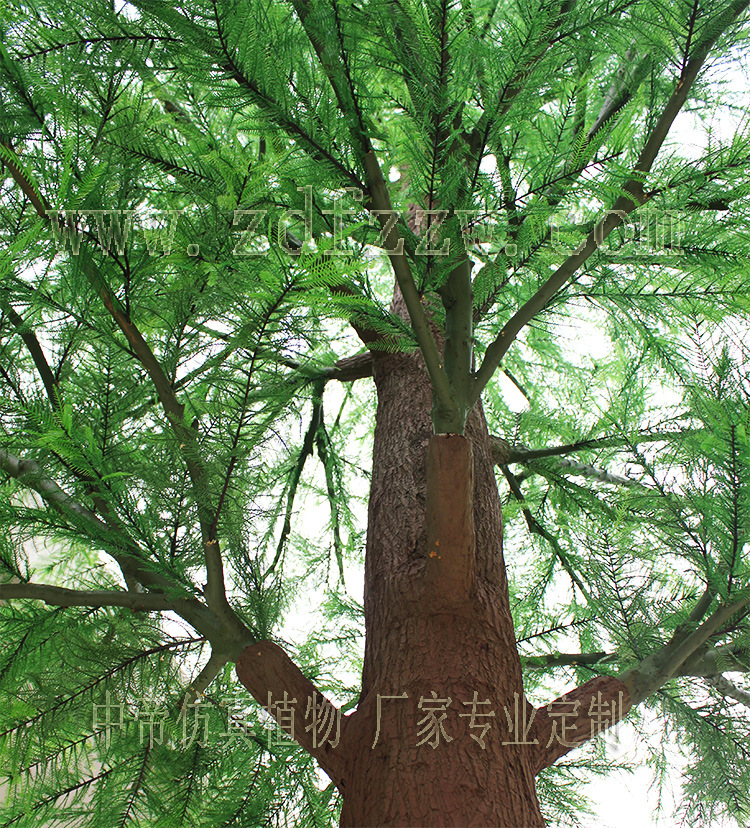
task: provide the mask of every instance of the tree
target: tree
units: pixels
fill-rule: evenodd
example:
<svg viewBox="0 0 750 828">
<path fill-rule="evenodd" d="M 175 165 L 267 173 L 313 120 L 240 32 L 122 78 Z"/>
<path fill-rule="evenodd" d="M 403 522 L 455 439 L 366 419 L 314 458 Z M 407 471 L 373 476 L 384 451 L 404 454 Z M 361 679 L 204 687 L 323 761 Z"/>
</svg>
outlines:
<svg viewBox="0 0 750 828">
<path fill-rule="evenodd" d="M 684 783 L 684 814 L 706 826 L 721 813 L 742 822 L 750 816 L 746 671 L 750 665 L 748 296 L 746 282 L 750 133 L 725 73 L 740 65 L 747 32 L 746 0 L 494 1 L 342 0 L 50 2 L 2 8 L 0 155 L 2 162 L 0 312 L 2 407 L 1 745 L 7 771 L 2 825 L 329 825 L 340 811 L 341 825 L 536 825 L 573 820 L 580 801 L 570 783 L 581 769 L 607 772 L 599 733 L 624 717 L 656 716 L 689 754 Z M 294 642 L 283 641 L 282 626 L 295 602 L 318 601 L 316 630 Z M 344 575 L 362 562 L 362 500 L 368 500 L 363 606 L 344 587 Z M 691 116 L 705 138 L 697 155 L 679 146 Z M 317 536 L 310 509 L 331 509 L 324 538 Z M 525 406 L 509 406 L 500 380 L 524 395 Z M 268 715 L 300 743 L 278 743 Z M 712 116 L 731 120 L 733 134 L 718 135 Z M 30 555 L 43 544 L 47 566 Z"/>
</svg>

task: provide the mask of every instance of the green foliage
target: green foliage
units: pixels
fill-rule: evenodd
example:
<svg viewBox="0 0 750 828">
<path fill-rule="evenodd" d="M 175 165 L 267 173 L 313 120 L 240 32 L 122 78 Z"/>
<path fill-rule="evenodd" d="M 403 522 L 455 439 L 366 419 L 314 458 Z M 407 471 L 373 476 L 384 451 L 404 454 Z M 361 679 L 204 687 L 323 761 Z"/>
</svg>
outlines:
<svg viewBox="0 0 750 828">
<path fill-rule="evenodd" d="M 229 601 L 254 638 L 283 640 L 304 608 L 315 620 L 297 648 L 298 664 L 347 709 L 355 703 L 362 655 L 362 609 L 350 580 L 360 578 L 374 393 L 362 380 L 340 392 L 335 364 L 360 350 L 356 329 L 376 352 L 415 349 L 416 331 L 391 309 L 392 274 L 366 188 L 368 152 L 377 153 L 390 195 L 415 285 L 439 327 L 452 311 L 444 293 L 456 262 L 471 254 L 476 365 L 511 316 L 531 298 L 625 192 L 646 140 L 691 58 L 711 38 L 722 35 L 690 95 L 691 114 L 705 126 L 698 155 L 673 142 L 664 147 L 644 184 L 648 197 L 525 326 L 502 364 L 527 400 L 519 414 L 493 380 L 482 396 L 490 427 L 519 451 L 503 477 L 505 552 L 527 692 L 539 702 L 601 672 L 617 673 L 639 662 L 680 628 L 705 589 L 714 605 L 745 597 L 750 586 L 750 404 L 747 283 L 750 135 L 736 79 L 748 33 L 743 18 L 720 34 L 718 21 L 730 3 L 676 0 L 608 0 L 604 3 L 290 0 L 45 2 L 0 6 L 0 353 L 0 450 L 35 465 L 0 480 L 0 583 L 33 581 L 90 590 L 120 589 L 137 563 L 141 579 L 162 577 L 168 598 L 202 598 L 206 579 L 201 520 L 209 503 L 216 537 L 221 540 Z M 209 736 L 185 747 L 181 698 L 208 658 L 207 638 L 173 617 L 118 608 L 50 607 L 17 599 L 0 604 L 0 752 L 5 770 L 0 825 L 193 826 L 332 825 L 339 797 L 300 748 L 271 744 L 259 709 L 225 670 L 200 700 Z M 750 816 L 747 708 L 707 681 L 695 665 L 645 704 L 686 751 L 683 815 L 707 825 L 720 814 L 745 825 Z M 539 792 L 550 820 L 571 825 L 587 806 L 576 784 L 614 766 L 598 743 L 540 776 Z M 747 607 L 711 636 L 740 695 L 750 664 Z M 447 212 L 439 242 L 450 239 L 450 255 L 422 254 L 425 237 L 405 215 L 414 206 Z M 164 410 L 154 375 L 116 315 L 135 325 L 183 409 L 179 422 Z M 93 714 L 112 705 L 124 714 L 122 727 L 96 729 Z M 143 737 L 149 706 L 163 711 L 158 740 Z M 599 662 L 560 662 L 564 651 L 605 654 Z M 709 118 L 733 118 L 733 135 L 722 135 Z"/>
</svg>

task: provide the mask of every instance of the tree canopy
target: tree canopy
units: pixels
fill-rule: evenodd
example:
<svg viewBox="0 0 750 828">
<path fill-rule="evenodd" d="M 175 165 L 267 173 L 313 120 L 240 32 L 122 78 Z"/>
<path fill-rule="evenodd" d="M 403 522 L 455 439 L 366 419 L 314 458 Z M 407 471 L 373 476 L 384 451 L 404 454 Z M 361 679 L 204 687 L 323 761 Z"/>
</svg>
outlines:
<svg viewBox="0 0 750 828">
<path fill-rule="evenodd" d="M 218 0 L 49 2 L 0 6 L 0 237 L 5 251 L 0 262 L 0 749 L 4 770 L 0 825 L 152 826 L 329 825 L 336 822 L 340 795 L 303 748 L 279 739 L 230 668 L 244 646 L 267 639 L 282 644 L 309 679 L 347 712 L 357 704 L 363 647 L 362 568 L 375 396 L 371 376 L 376 355 L 420 350 L 431 379 L 435 432 L 462 433 L 469 412 L 480 398 L 488 421 L 503 507 L 505 563 L 526 694 L 540 704 L 597 675 L 637 675 L 630 721 L 658 719 L 669 738 L 648 747 L 657 777 L 668 774 L 670 740 L 685 751 L 681 815 L 705 826 L 724 815 L 744 825 L 750 816 L 750 621 L 750 378 L 748 361 L 750 129 L 745 113 L 747 2 L 683 0 L 461 0 Z M 541 772 L 542 809 L 552 824 L 574 824 L 586 807 L 574 783 L 614 767 L 599 738 Z M 314 619 L 287 641 L 303 610 Z M 391 305 L 395 282 L 407 314 Z"/>
</svg>

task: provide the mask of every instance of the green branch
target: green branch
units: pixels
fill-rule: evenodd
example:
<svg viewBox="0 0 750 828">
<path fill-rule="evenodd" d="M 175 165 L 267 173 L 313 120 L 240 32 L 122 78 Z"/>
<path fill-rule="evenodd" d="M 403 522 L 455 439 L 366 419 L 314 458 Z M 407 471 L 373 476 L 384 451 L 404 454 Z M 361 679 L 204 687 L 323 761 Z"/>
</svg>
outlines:
<svg viewBox="0 0 750 828">
<path fill-rule="evenodd" d="M 593 602 L 591 594 L 571 565 L 558 540 L 534 517 L 526 504 L 526 500 L 514 475 L 507 466 L 502 465 L 501 469 L 515 498 L 521 505 L 523 514 L 530 532 L 539 536 L 546 540 L 552 549 L 555 556 L 571 579 L 572 583 L 578 588 L 589 603 Z"/>
<path fill-rule="evenodd" d="M 180 599 L 170 600 L 166 596 L 153 593 L 112 590 L 78 590 L 27 582 L 16 584 L 0 584 L 0 600 L 19 599 L 39 600 L 49 605 L 64 607 L 82 606 L 91 607 L 103 607 L 108 606 L 129 608 L 134 611 L 171 611 L 179 612 Z"/>
<path fill-rule="evenodd" d="M 750 0 L 735 0 L 711 28 L 713 35 L 707 38 L 696 47 L 694 56 L 688 60 L 682 71 L 672 94 L 648 137 L 629 178 L 622 187 L 623 192 L 607 215 L 589 234 L 582 244 L 521 307 L 508 321 L 487 349 L 482 363 L 475 376 L 474 399 L 478 399 L 506 353 L 522 329 L 547 306 L 554 296 L 568 283 L 614 229 L 623 223 L 628 214 L 645 202 L 647 198 L 643 191 L 643 183 L 651 169 L 671 127 L 687 99 L 690 91 L 711 50 L 721 35 L 750 5 Z"/>
</svg>

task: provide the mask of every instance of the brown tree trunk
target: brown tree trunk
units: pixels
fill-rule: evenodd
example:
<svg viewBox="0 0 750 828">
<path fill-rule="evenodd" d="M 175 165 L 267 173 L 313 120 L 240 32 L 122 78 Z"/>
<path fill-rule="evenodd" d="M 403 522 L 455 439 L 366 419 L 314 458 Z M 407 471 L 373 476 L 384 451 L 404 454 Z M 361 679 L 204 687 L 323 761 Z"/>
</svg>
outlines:
<svg viewBox="0 0 750 828">
<path fill-rule="evenodd" d="M 362 691 L 358 708 L 345 722 L 340 787 L 344 797 L 341 826 L 496 826 L 530 828 L 543 825 L 534 786 L 535 748 L 518 743 L 518 724 L 528 709 L 524 698 L 502 553 L 502 522 L 486 424 L 479 406 L 471 415 L 465 436 L 432 436 L 430 386 L 419 353 L 376 356 L 374 370 L 378 398 L 365 571 L 366 641 Z"/>
<path fill-rule="evenodd" d="M 631 686 L 616 677 L 601 675 L 535 711 L 524 697 L 502 550 L 502 520 L 486 423 L 479 405 L 471 414 L 464 435 L 432 435 L 430 386 L 420 354 L 376 355 L 372 365 L 378 396 L 365 570 L 366 640 L 362 690 L 356 712 L 342 718 L 334 739 L 329 738 L 332 705 L 275 642 L 262 641 L 246 648 L 237 659 L 237 676 L 263 706 L 286 695 L 300 711 L 320 710 L 320 719 L 289 734 L 314 756 L 343 794 L 342 826 L 491 826 L 495 828 L 536 828 L 544 825 L 535 793 L 534 775 L 624 716 L 631 707 Z"/>
</svg>

